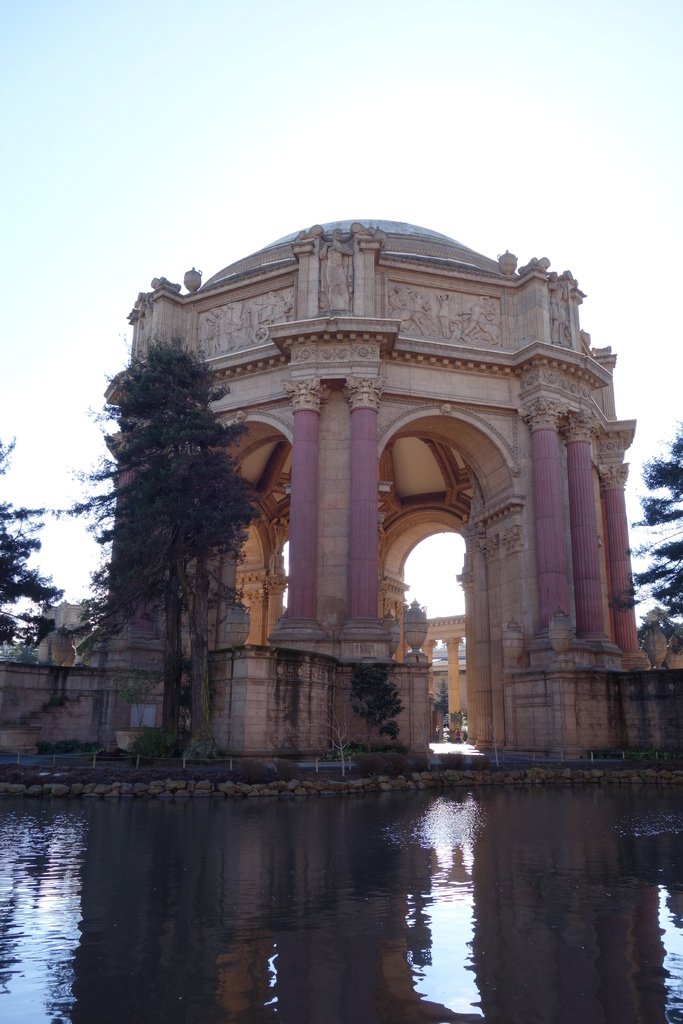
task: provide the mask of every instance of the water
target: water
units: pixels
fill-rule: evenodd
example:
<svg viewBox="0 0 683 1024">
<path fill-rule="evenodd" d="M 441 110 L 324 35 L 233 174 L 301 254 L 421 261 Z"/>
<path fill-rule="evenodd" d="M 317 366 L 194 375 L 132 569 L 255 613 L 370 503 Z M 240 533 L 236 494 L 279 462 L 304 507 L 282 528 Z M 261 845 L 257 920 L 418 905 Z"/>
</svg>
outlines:
<svg viewBox="0 0 683 1024">
<path fill-rule="evenodd" d="M 391 794 L 297 801 L 34 801 L 11 799 L 0 802 L 0 1019 L 6 1024 L 200 1024 L 376 1024 L 469 1021 L 509 1024 L 683 1022 L 683 799 L 675 789 L 609 787 Z"/>
</svg>

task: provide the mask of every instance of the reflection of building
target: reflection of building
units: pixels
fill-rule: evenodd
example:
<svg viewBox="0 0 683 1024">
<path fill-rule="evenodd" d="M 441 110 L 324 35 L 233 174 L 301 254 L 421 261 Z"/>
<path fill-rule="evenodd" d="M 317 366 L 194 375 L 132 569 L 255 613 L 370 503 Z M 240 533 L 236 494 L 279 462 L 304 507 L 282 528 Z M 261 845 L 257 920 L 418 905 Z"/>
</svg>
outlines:
<svg viewBox="0 0 683 1024">
<path fill-rule="evenodd" d="M 363 220 L 312 226 L 227 266 L 203 284 L 195 271 L 187 275 L 188 294 L 162 277 L 138 297 L 131 315 L 134 356 L 143 357 L 151 340 L 177 337 L 208 360 L 219 382 L 230 389 L 217 405 L 219 416 L 248 428 L 236 454 L 242 473 L 254 484 L 260 507 L 238 566 L 223 566 L 227 579 L 236 577 L 251 611 L 251 654 L 214 660 L 214 682 L 223 702 L 216 717 L 219 743 L 232 750 L 263 750 L 262 722 L 268 718 L 268 748 L 314 750 L 326 728 L 310 719 L 347 688 L 346 666 L 363 659 L 388 660 L 401 643 L 405 560 L 419 542 L 435 532 L 458 532 L 467 543 L 461 580 L 466 595 L 467 701 L 471 737 L 482 744 L 579 752 L 587 722 L 609 747 L 619 717 L 606 707 L 604 679 L 640 663 L 634 613 L 623 598 L 631 591 L 628 534 L 623 490 L 634 423 L 616 418 L 612 376 L 615 359 L 609 348 L 593 348 L 578 319 L 583 296 L 571 272 L 550 272 L 548 259 L 532 259 L 520 269 L 510 252 L 493 260 L 431 230 L 396 222 Z M 416 658 L 397 674 L 408 707 L 401 721 L 403 741 L 420 744 L 428 722 L 428 673 Z M 227 647 L 218 612 L 213 639 L 216 648 Z M 289 578 L 283 575 L 282 549 L 290 541 Z M 288 608 L 283 616 L 283 591 L 288 582 Z M 286 663 L 275 652 L 289 651 Z"/>
</svg>

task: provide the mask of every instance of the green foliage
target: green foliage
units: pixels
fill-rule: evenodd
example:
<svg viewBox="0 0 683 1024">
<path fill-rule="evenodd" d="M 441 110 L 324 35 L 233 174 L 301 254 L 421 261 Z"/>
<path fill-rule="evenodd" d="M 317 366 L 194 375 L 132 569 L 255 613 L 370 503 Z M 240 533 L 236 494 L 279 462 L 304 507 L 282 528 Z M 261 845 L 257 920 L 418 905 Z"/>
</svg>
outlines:
<svg viewBox="0 0 683 1024">
<path fill-rule="evenodd" d="M 635 576 L 635 582 L 641 590 L 663 604 L 672 616 L 683 616 L 683 424 L 679 424 L 675 438 L 669 445 L 667 457 L 653 459 L 645 465 L 643 472 L 644 482 L 651 495 L 642 499 L 643 519 L 638 525 L 650 527 L 654 538 L 638 553 L 650 555 L 651 563 L 649 568 Z"/>
<path fill-rule="evenodd" d="M 145 730 L 133 740 L 128 749 L 128 754 L 149 758 L 162 759 L 172 757 L 176 752 L 176 741 L 175 737 L 158 728 L 150 728 Z"/>
<path fill-rule="evenodd" d="M 439 755 L 438 760 L 441 767 L 448 770 L 456 770 L 463 767 L 465 763 L 465 755 L 459 752 L 443 753 Z"/>
<path fill-rule="evenodd" d="M 40 575 L 37 569 L 29 567 L 28 562 L 32 555 L 39 551 L 41 545 L 36 535 L 42 524 L 39 519 L 45 510 L 39 509 L 14 508 L 12 504 L 0 500 L 0 642 L 10 643 L 17 639 L 28 645 L 37 644 L 37 629 L 40 616 L 36 607 L 59 599 L 64 593 L 52 585 L 50 580 Z M 0 478 L 7 470 L 14 443 L 6 444 L 0 443 Z M 18 610 L 17 604 L 27 600 L 33 607 L 28 610 Z"/>
<path fill-rule="evenodd" d="M 36 664 L 38 659 L 37 652 L 34 647 L 21 644 L 16 644 L 4 643 L 0 645 L 0 661 L 7 661 L 25 664 Z"/>
<path fill-rule="evenodd" d="M 366 723 L 368 749 L 372 730 L 377 728 L 380 734 L 395 740 L 399 732 L 398 726 L 394 719 L 403 709 L 397 686 L 389 677 L 389 667 L 384 664 L 368 664 L 360 663 L 354 666 L 351 683 L 351 700 L 354 713 Z"/>
</svg>

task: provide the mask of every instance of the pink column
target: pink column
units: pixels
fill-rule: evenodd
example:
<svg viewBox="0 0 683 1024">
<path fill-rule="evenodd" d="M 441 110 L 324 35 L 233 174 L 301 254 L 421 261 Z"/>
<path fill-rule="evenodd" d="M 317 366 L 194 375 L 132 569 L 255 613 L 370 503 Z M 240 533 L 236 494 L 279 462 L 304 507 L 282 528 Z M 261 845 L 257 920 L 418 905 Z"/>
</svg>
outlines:
<svg viewBox="0 0 683 1024">
<path fill-rule="evenodd" d="M 318 431 L 320 410 L 326 391 L 318 379 L 288 382 L 283 385 L 294 407 L 294 417 L 290 504 L 288 618 L 316 619 L 317 611 L 317 549 L 318 527 Z"/>
<path fill-rule="evenodd" d="M 604 609 L 600 568 L 600 550 L 598 540 L 598 524 L 591 452 L 591 439 L 594 420 L 585 412 L 570 412 L 567 417 L 564 431 L 567 449 L 567 467 L 571 540 L 577 636 L 605 635 Z"/>
<path fill-rule="evenodd" d="M 610 591 L 609 595 L 614 627 L 614 641 L 624 653 L 637 653 L 639 649 L 635 612 L 632 596 L 633 589 L 627 517 L 624 491 L 628 470 L 625 464 L 599 466 L 605 521 L 605 538 Z"/>
<path fill-rule="evenodd" d="M 526 410 L 525 417 L 531 430 L 537 564 L 539 596 L 539 630 L 547 629 L 552 615 L 559 609 L 568 614 L 569 606 L 564 540 L 564 520 L 562 496 L 562 472 L 559 441 L 557 432 L 558 412 L 555 404 L 544 399 L 538 399 Z"/>
<path fill-rule="evenodd" d="M 376 379 L 347 378 L 345 391 L 351 407 L 351 457 L 349 511 L 348 613 L 348 619 L 367 618 L 378 619 L 378 491 L 377 468 L 377 414 L 383 383 Z"/>
</svg>

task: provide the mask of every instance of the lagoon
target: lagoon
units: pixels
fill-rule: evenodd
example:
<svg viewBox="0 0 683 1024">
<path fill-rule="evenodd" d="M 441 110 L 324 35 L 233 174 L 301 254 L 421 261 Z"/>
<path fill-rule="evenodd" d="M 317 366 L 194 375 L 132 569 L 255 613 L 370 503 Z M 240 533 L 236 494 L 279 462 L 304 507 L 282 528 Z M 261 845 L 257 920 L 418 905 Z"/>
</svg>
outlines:
<svg viewBox="0 0 683 1024">
<path fill-rule="evenodd" d="M 483 788 L 289 800 L 64 800 L 9 798 L 0 802 L 0 1019 L 9 1024 L 238 1024 L 416 1024 L 445 1021 L 480 1021 L 486 1024 L 683 1022 L 683 797 L 672 786 L 595 786 Z"/>
</svg>

